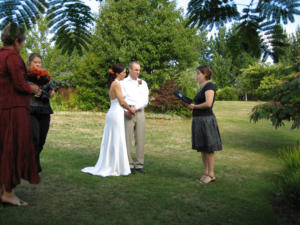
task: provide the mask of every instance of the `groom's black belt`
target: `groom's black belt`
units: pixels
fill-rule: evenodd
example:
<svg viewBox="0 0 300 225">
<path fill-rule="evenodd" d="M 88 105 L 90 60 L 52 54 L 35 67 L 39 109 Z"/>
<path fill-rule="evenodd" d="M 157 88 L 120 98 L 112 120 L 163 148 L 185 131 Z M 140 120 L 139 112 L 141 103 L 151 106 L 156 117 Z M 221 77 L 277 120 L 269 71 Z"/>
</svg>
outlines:
<svg viewBox="0 0 300 225">
<path fill-rule="evenodd" d="M 143 111 L 143 107 L 142 109 L 135 110 L 138 112 L 139 112 Z M 134 107 L 134 105 L 129 105 L 129 107 Z"/>
</svg>

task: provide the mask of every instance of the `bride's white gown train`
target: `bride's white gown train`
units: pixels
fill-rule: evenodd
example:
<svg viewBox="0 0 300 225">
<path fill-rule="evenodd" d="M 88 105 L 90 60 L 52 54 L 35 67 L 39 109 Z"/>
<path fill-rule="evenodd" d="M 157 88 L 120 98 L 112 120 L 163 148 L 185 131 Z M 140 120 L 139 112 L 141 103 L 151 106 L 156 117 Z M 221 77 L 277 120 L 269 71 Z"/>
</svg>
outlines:
<svg viewBox="0 0 300 225">
<path fill-rule="evenodd" d="M 94 167 L 87 167 L 81 170 L 82 172 L 104 177 L 109 176 L 113 176 L 128 175 L 131 173 L 128 158 L 126 145 L 124 121 L 124 111 L 117 99 L 113 99 L 109 110 L 106 116 L 106 120 L 100 150 L 100 154 L 97 162 Z"/>
</svg>

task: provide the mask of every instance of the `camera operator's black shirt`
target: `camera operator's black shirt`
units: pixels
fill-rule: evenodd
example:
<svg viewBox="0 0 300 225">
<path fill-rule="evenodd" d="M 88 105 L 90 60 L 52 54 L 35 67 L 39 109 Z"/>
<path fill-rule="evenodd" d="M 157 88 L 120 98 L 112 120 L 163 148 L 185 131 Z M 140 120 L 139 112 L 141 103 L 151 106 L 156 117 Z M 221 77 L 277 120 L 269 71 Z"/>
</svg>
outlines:
<svg viewBox="0 0 300 225">
<path fill-rule="evenodd" d="M 44 97 L 45 98 L 40 97 L 36 97 L 32 96 L 31 98 L 30 105 L 31 110 L 31 114 L 53 114 L 53 111 L 50 105 L 49 97 L 48 99 Z M 47 85 L 47 84 L 42 87 L 42 89 Z"/>
</svg>

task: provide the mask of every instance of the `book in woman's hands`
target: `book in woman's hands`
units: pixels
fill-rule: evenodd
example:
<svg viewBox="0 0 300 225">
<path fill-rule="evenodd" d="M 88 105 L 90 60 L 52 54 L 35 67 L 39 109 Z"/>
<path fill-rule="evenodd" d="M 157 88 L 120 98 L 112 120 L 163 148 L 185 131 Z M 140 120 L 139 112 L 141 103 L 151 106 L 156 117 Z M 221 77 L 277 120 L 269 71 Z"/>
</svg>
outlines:
<svg viewBox="0 0 300 225">
<path fill-rule="evenodd" d="M 175 90 L 174 93 L 175 96 L 180 99 L 184 102 L 188 104 L 190 104 L 194 101 L 193 100 L 185 96 L 177 90 Z"/>
</svg>

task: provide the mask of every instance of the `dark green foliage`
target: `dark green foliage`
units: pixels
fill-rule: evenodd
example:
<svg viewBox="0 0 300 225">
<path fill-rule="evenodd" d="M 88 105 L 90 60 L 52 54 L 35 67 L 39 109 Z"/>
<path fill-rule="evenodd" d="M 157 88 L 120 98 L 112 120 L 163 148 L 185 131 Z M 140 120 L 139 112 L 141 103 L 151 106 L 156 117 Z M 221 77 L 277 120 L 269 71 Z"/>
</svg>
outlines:
<svg viewBox="0 0 300 225">
<path fill-rule="evenodd" d="M 298 56 L 300 56 L 300 27 L 298 27 L 295 34 L 293 34 L 290 36 L 289 37 L 289 48 L 288 53 L 285 58 L 286 62 L 287 61 L 295 62 L 296 61 Z"/>
<path fill-rule="evenodd" d="M 1 1 L 0 8 L 0 29 L 2 30 L 9 22 L 13 22 L 20 25 L 25 26 L 27 29 L 32 27 L 32 25 L 36 23 L 36 20 L 40 18 L 41 13 L 44 13 L 49 5 L 48 1 L 44 0 L 26 0 L 22 1 L 18 0 L 4 0 L 6 1 Z"/>
<path fill-rule="evenodd" d="M 101 60 L 93 53 L 85 55 L 84 60 L 78 63 L 76 73 L 75 71 L 76 87 L 78 95 L 79 104 L 79 108 L 83 110 L 100 110 L 105 111 L 109 106 L 109 100 L 107 84 L 107 73 L 111 65 L 107 65 L 106 67 L 99 67 Z"/>
<path fill-rule="evenodd" d="M 82 48 L 88 49 L 88 45 L 90 42 L 90 25 L 93 20 L 93 18 L 89 7 L 85 5 L 79 0 L 65 0 L 63 1 L 50 1 L 50 6 L 47 12 L 47 18 L 49 21 L 49 27 L 51 27 L 51 32 L 55 33 L 54 39 L 57 45 L 62 49 L 63 53 L 68 52 L 70 56 L 75 47 L 80 54 L 82 54 Z"/>
<path fill-rule="evenodd" d="M 216 84 L 218 88 L 222 88 L 228 86 L 233 86 L 236 82 L 241 73 L 241 69 L 246 68 L 257 61 L 256 55 L 260 48 L 251 44 L 247 44 L 242 40 L 246 34 L 242 36 L 238 35 L 240 34 L 237 30 L 237 23 L 230 30 L 226 30 L 226 28 L 221 28 L 216 36 L 214 40 L 211 41 L 211 47 L 212 57 L 210 65 L 213 71 L 213 80 Z M 258 40 L 254 34 L 252 39 Z"/>
<path fill-rule="evenodd" d="M 0 29 L 10 22 L 14 22 L 20 26 L 30 30 L 33 24 L 36 24 L 38 19 L 43 15 L 47 15 L 49 23 L 48 25 L 51 29 L 51 32 L 55 34 L 53 39 L 55 40 L 57 45 L 62 49 L 65 54 L 66 51 L 69 55 L 76 49 L 81 54 L 83 48 L 87 49 L 90 42 L 90 26 L 94 20 L 90 8 L 79 0 L 25 0 L 21 1 L 17 0 L 3 0 L 0 5 Z"/>
<path fill-rule="evenodd" d="M 248 23 L 242 26 L 241 25 L 241 24 L 233 26 L 231 33 L 229 33 L 228 43 L 227 44 L 233 58 L 233 61 L 238 60 L 243 52 L 245 52 L 250 56 L 253 58 L 258 59 L 261 57 L 262 49 L 263 44 L 258 32 L 257 25 L 251 21 L 248 22 Z"/>
<path fill-rule="evenodd" d="M 294 16 L 300 14 L 298 7 L 300 6 L 300 0 L 265 0 L 251 1 L 250 4 L 243 9 L 241 15 L 238 11 L 236 2 L 239 0 L 191 0 L 188 5 L 188 15 L 190 19 L 190 23 L 194 26 L 203 27 L 209 26 L 212 27 L 215 25 L 219 27 L 233 20 L 238 20 L 241 22 L 245 22 L 245 26 L 248 21 L 253 21 L 260 22 L 263 29 L 275 23 L 277 24 L 282 21 L 286 25 L 288 21 L 293 22 L 295 21 Z"/>
<path fill-rule="evenodd" d="M 203 27 L 207 27 L 208 25 L 212 29 L 215 24 L 218 28 L 222 26 L 226 23 L 238 19 L 240 14 L 237 9 L 237 5 L 235 4 L 233 0 L 191 0 L 188 5 L 188 15 L 190 19 L 190 24 L 194 26 Z"/>
<path fill-rule="evenodd" d="M 274 46 L 270 54 L 273 59 L 274 64 L 275 63 L 279 63 L 277 62 L 284 60 L 288 53 L 290 45 L 288 41 L 287 33 L 284 31 L 281 25 L 275 25 L 271 31 L 270 34 L 270 42 L 272 46 Z M 266 35 L 268 34 L 267 32 Z"/>
<path fill-rule="evenodd" d="M 246 41 L 254 34 L 271 31 L 274 25 L 280 24 L 281 21 L 285 24 L 295 21 L 294 15 L 300 15 L 299 7 L 300 5 L 300 0 L 266 0 L 250 1 L 249 5 L 245 6 L 241 13 L 238 12 L 236 3 L 239 0 L 191 0 L 188 6 L 188 14 L 190 21 L 190 25 L 204 28 L 208 26 L 212 29 L 214 25 L 218 28 L 222 26 L 227 22 L 236 21 L 240 23 L 239 27 L 240 36 L 244 36 Z M 260 46 L 265 53 L 264 58 L 265 60 L 269 52 L 271 52 L 266 45 L 257 45 L 255 49 Z M 278 43 L 273 42 L 274 46 Z M 256 57 L 258 52 L 255 53 Z"/>
<path fill-rule="evenodd" d="M 200 41 L 195 30 L 185 26 L 185 22 L 173 3 L 167 3 L 151 5 L 148 0 L 138 0 L 134 1 L 126 0 L 121 0 L 117 2 L 113 1 L 109 1 L 101 8 L 101 12 L 97 20 L 96 29 L 89 52 L 85 55 L 82 62 L 78 64 L 78 71 L 76 71 L 76 78 L 78 91 L 78 95 L 82 104 L 88 103 L 88 107 L 83 107 L 86 109 L 98 108 L 99 109 L 107 108 L 109 104 L 105 75 L 110 67 L 115 63 L 119 62 L 127 66 L 131 60 L 138 60 L 141 65 L 141 73 L 140 77 L 147 82 L 149 89 L 157 88 L 166 81 L 177 76 L 196 61 L 199 56 Z"/>
<path fill-rule="evenodd" d="M 277 183 L 276 183 L 280 194 L 290 203 L 293 207 L 300 208 L 300 145 L 298 142 L 298 144 L 282 149 L 279 152 L 280 158 L 284 163 L 284 167 L 278 178 Z"/>
<path fill-rule="evenodd" d="M 300 72 L 296 73 L 291 75 L 279 85 L 275 87 L 271 90 L 269 96 L 273 100 L 267 103 L 255 106 L 252 110 L 252 114 L 251 115 L 250 120 L 256 122 L 261 119 L 267 119 L 271 120 L 273 125 L 276 128 L 284 125 L 284 121 L 292 121 L 291 129 L 300 128 Z M 300 71 L 300 58 L 296 64 L 293 67 L 295 70 Z"/>
</svg>

